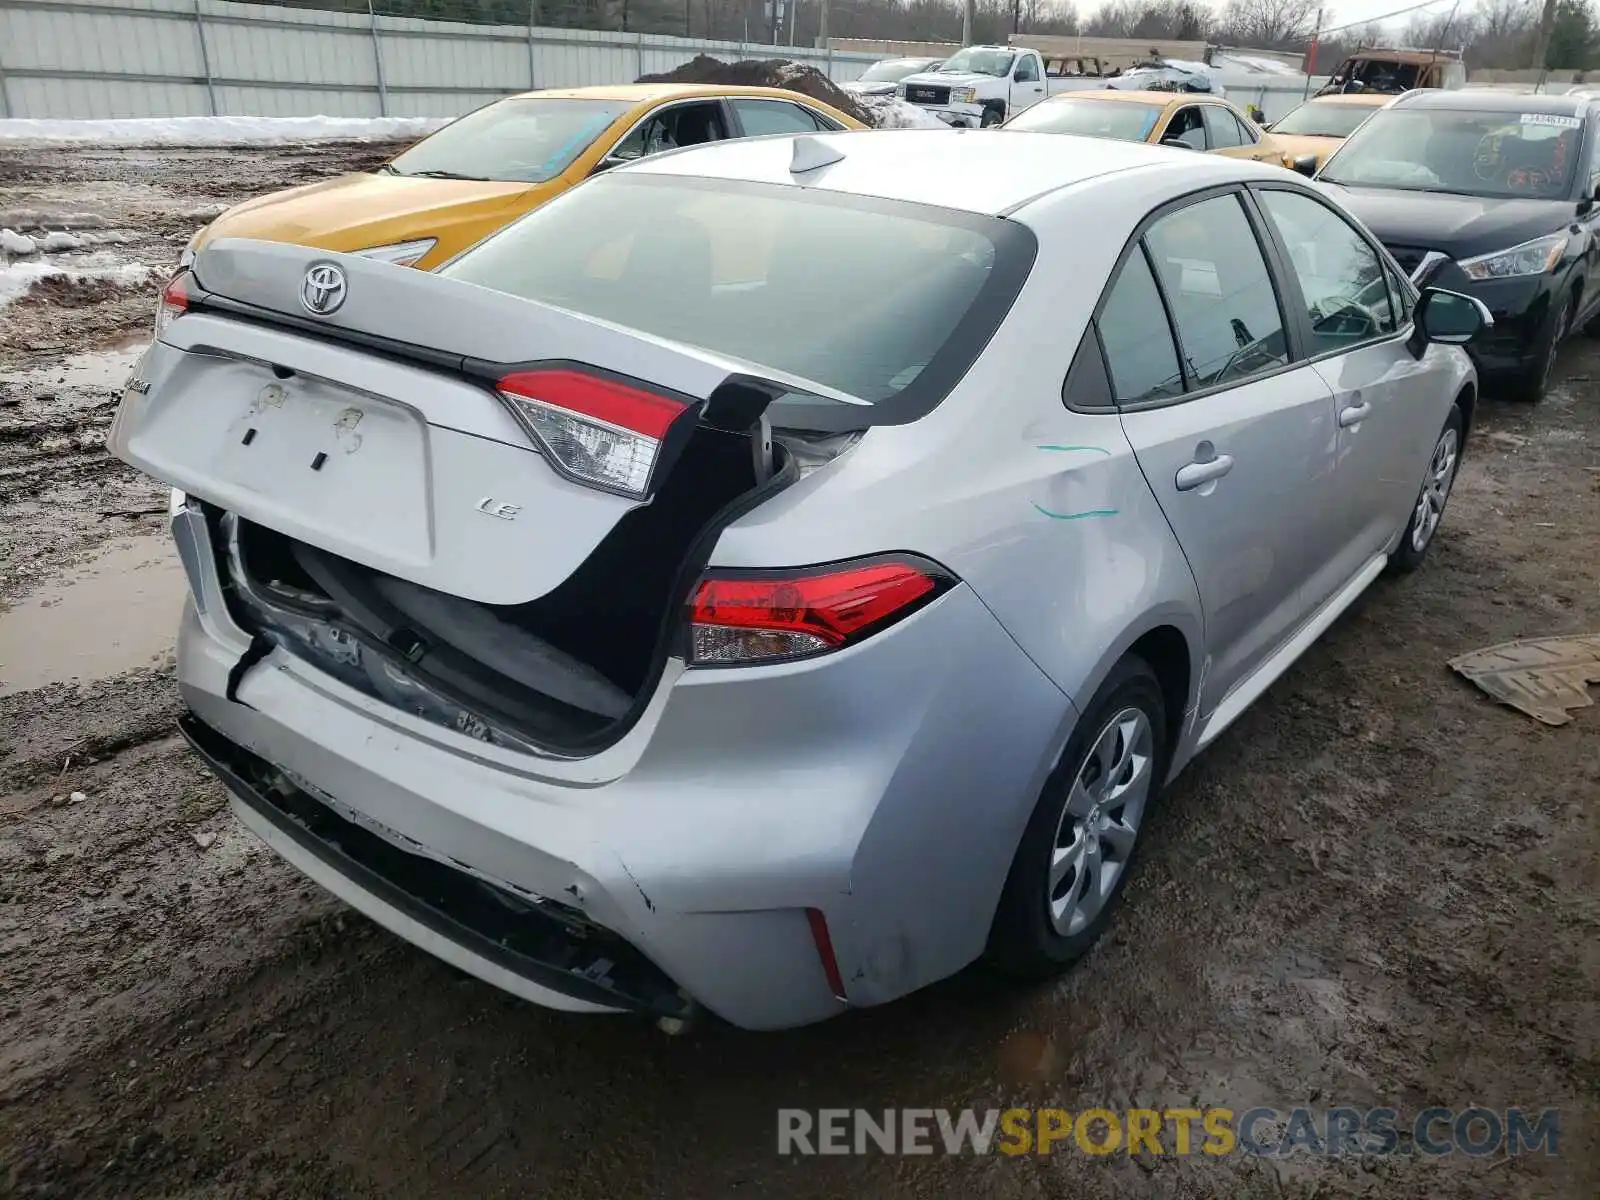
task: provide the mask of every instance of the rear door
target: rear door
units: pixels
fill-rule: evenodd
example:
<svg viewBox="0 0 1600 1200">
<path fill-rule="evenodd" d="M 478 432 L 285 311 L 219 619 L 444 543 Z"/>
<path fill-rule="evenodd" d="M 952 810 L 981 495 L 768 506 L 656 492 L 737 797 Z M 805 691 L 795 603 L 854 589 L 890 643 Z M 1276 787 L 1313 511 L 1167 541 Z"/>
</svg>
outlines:
<svg viewBox="0 0 1600 1200">
<path fill-rule="evenodd" d="M 1372 559 L 1404 523 L 1450 400 L 1439 354 L 1416 359 L 1406 345 L 1409 328 L 1406 293 L 1394 294 L 1382 256 L 1365 236 L 1323 200 L 1297 188 L 1262 186 L 1256 193 L 1289 265 L 1286 300 L 1302 319 L 1308 357 L 1333 391 L 1338 445 L 1338 549 L 1317 573 L 1313 587 L 1317 598 L 1328 598 Z"/>
<path fill-rule="evenodd" d="M 1240 192 L 1223 189 L 1160 210 L 1126 258 L 1097 320 L 1125 427 L 1141 468 L 1195 574 L 1205 612 L 1207 668 L 1200 697 L 1206 713 L 1282 644 L 1305 615 L 1303 587 L 1326 548 L 1335 443 L 1329 387 L 1313 367 L 1298 361 L 1292 325 L 1287 327 L 1253 212 Z"/>
<path fill-rule="evenodd" d="M 1210 149 L 1225 156 L 1263 161 L 1268 161 L 1277 157 L 1270 147 L 1261 141 L 1258 134 L 1249 128 L 1246 122 L 1241 121 L 1229 106 L 1217 102 L 1201 106 Z"/>
</svg>

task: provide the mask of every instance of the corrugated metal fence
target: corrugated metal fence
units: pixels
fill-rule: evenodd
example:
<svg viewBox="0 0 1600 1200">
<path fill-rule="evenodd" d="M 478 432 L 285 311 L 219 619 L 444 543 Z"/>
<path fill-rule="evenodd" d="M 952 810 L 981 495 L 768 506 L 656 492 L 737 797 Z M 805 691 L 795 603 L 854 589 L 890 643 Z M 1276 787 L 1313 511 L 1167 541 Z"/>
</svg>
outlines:
<svg viewBox="0 0 1600 1200">
<path fill-rule="evenodd" d="M 857 77 L 878 55 L 653 35 L 440 21 L 213 0 L 0 0 L 0 117 L 67 118 L 234 115 L 265 116 L 455 116 L 500 95 L 529 89 L 628 82 L 643 74 L 670 71 L 701 52 L 728 60 L 779 55 L 813 65 L 841 82 Z"/>
</svg>

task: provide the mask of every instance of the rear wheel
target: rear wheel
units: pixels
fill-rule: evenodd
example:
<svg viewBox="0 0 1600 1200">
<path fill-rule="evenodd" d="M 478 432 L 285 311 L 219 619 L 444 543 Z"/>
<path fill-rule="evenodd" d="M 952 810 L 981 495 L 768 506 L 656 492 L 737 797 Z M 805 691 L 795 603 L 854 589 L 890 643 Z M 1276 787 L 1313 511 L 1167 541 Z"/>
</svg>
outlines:
<svg viewBox="0 0 1600 1200">
<path fill-rule="evenodd" d="M 987 955 L 993 965 L 1023 978 L 1046 978 L 1058 973 L 1089 950 L 1107 926 L 1131 870 L 1139 835 L 1167 770 L 1165 704 L 1157 676 L 1141 658 L 1130 656 L 1120 662 L 1087 706 L 1028 823 L 1012 865 L 993 924 Z"/>
<path fill-rule="evenodd" d="M 1453 405 L 1427 465 L 1419 493 L 1399 545 L 1390 555 L 1389 566 L 1394 573 L 1409 573 L 1421 565 L 1436 535 L 1459 468 L 1465 419 L 1459 405 Z"/>
</svg>

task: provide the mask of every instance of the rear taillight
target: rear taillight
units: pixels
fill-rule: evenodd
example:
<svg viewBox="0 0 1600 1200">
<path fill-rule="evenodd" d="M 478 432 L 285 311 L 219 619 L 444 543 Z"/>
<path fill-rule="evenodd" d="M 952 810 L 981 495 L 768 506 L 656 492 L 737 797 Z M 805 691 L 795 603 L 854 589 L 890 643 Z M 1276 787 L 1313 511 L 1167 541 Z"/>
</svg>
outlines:
<svg viewBox="0 0 1600 1200">
<path fill-rule="evenodd" d="M 893 555 L 795 572 L 714 572 L 701 579 L 690 604 L 691 662 L 696 665 L 725 665 L 810 657 L 854 644 L 917 611 L 954 584 L 954 577 L 931 562 L 910 555 Z"/>
<path fill-rule="evenodd" d="M 188 283 L 193 276 L 186 270 L 181 270 L 168 282 L 159 299 L 155 321 L 155 335 L 158 339 L 171 321 L 186 312 L 190 301 Z"/>
<path fill-rule="evenodd" d="M 651 494 L 675 428 L 693 424 L 699 406 L 588 372 L 562 367 L 515 372 L 500 379 L 496 388 L 515 416 L 560 471 L 578 482 L 642 500 Z"/>
</svg>

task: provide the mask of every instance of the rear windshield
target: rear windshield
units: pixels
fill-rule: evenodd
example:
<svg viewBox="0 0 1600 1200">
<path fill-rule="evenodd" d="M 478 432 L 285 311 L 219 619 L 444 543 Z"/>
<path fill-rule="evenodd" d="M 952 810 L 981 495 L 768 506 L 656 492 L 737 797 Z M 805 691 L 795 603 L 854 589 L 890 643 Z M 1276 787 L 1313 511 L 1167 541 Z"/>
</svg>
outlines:
<svg viewBox="0 0 1600 1200">
<path fill-rule="evenodd" d="M 1373 108 L 1357 104 L 1331 103 L 1313 101 L 1297 108 L 1273 125 L 1273 132 L 1291 135 L 1333 137 L 1341 138 L 1349 136 L 1360 124 L 1373 114 Z"/>
<path fill-rule="evenodd" d="M 623 101 L 547 98 L 517 98 L 496 102 L 460 118 L 393 159 L 384 170 L 390 174 L 537 183 L 547 181 L 564 171 L 597 137 L 635 105 Z"/>
<path fill-rule="evenodd" d="M 1130 141 L 1145 141 L 1155 126 L 1163 109 L 1157 106 L 1121 101 L 1062 98 L 1035 105 L 1023 111 L 1006 123 L 1006 128 L 1021 131 L 1079 135 Z"/>
<path fill-rule="evenodd" d="M 881 408 L 872 424 L 914 419 L 937 403 L 971 364 L 1004 317 L 1031 266 L 1036 245 L 1030 231 L 1013 222 L 933 207 L 783 186 L 623 171 L 595 179 L 552 201 L 442 268 L 440 273 L 727 356 L 821 389 L 818 395 L 792 397 L 792 402 L 815 404 L 830 391 Z"/>
</svg>

